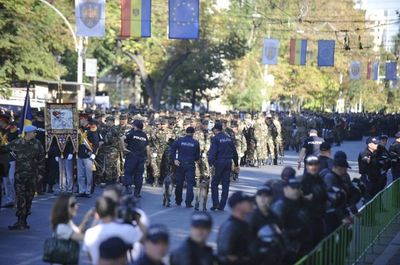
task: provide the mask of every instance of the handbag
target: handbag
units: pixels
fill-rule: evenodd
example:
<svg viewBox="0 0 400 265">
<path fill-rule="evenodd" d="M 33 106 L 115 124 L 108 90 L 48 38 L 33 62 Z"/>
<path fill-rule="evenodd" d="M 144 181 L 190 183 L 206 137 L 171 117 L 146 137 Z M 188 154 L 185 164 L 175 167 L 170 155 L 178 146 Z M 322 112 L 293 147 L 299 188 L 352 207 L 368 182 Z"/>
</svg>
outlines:
<svg viewBox="0 0 400 265">
<path fill-rule="evenodd" d="M 71 240 L 59 239 L 54 236 L 46 239 L 44 243 L 43 256 L 43 261 L 47 263 L 65 264 L 69 264 L 74 265 L 79 263 L 80 246 L 78 242 Z"/>
</svg>

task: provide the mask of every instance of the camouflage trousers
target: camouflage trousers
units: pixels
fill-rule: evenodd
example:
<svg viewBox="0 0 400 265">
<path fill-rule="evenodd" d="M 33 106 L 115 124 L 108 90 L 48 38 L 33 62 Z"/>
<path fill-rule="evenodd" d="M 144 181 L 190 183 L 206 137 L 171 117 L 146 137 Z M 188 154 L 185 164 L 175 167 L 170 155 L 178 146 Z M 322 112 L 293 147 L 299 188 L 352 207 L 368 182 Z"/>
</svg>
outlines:
<svg viewBox="0 0 400 265">
<path fill-rule="evenodd" d="M 15 175 L 15 181 L 16 203 L 17 207 L 16 216 L 22 218 L 24 218 L 31 214 L 31 207 L 35 192 L 36 182 L 35 180 L 36 176 L 29 175 L 17 173 Z"/>
<path fill-rule="evenodd" d="M 260 161 L 268 159 L 267 158 L 267 144 L 265 142 L 261 142 L 261 141 L 257 143 L 256 153 L 257 155 L 257 160 L 261 160 Z"/>
<path fill-rule="evenodd" d="M 118 151 L 113 151 L 106 152 L 105 154 L 101 165 L 102 167 L 103 174 L 102 175 L 102 181 L 106 183 L 109 183 L 116 182 L 121 175 L 120 154 Z"/>
<path fill-rule="evenodd" d="M 278 136 L 277 138 L 276 136 L 276 142 L 277 154 L 281 157 L 285 156 L 284 155 L 284 148 L 285 150 L 283 140 L 281 137 L 282 136 Z"/>
<path fill-rule="evenodd" d="M 161 185 L 160 180 L 163 179 L 163 176 L 161 176 L 161 171 L 162 155 L 164 154 L 160 153 L 155 153 L 152 157 L 151 162 L 152 172 L 153 176 L 152 176 L 154 180 L 154 184 L 159 185 L 160 183 Z"/>
<path fill-rule="evenodd" d="M 276 146 L 274 142 L 273 138 L 269 137 L 267 140 L 267 157 L 273 159 L 273 160 L 276 159 L 276 149 L 275 151 Z"/>
<path fill-rule="evenodd" d="M 246 149 L 247 160 L 254 161 L 256 153 L 256 143 L 253 141 L 249 141 L 251 142 L 247 142 L 247 151 Z"/>
</svg>

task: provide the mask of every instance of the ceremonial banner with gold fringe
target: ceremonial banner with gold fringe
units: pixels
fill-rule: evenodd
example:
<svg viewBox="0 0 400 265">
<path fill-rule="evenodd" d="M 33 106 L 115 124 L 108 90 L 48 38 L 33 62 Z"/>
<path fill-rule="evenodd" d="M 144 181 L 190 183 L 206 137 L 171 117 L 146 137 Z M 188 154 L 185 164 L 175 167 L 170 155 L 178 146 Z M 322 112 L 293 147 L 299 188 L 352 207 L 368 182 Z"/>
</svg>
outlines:
<svg viewBox="0 0 400 265">
<path fill-rule="evenodd" d="M 46 103 L 45 119 L 46 139 L 46 152 L 48 152 L 50 148 L 53 139 L 54 137 L 61 153 L 65 152 L 64 151 L 69 138 L 73 146 L 74 152 L 78 152 L 78 115 L 76 103 Z"/>
</svg>

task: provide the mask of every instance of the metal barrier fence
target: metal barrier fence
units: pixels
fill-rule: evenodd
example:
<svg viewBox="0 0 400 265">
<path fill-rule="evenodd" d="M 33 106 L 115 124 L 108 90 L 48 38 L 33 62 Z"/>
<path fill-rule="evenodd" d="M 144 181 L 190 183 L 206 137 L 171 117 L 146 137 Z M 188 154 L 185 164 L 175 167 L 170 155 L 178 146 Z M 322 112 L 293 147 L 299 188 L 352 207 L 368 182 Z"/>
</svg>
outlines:
<svg viewBox="0 0 400 265">
<path fill-rule="evenodd" d="M 378 239 L 381 234 L 394 220 L 400 213 L 400 179 L 397 179 L 373 198 L 373 199 L 360 209 L 359 216 L 355 218 L 354 222 L 351 226 L 343 224 L 335 231 L 328 236 L 315 247 L 310 253 L 299 260 L 295 265 L 348 265 L 355 264 Z"/>
</svg>

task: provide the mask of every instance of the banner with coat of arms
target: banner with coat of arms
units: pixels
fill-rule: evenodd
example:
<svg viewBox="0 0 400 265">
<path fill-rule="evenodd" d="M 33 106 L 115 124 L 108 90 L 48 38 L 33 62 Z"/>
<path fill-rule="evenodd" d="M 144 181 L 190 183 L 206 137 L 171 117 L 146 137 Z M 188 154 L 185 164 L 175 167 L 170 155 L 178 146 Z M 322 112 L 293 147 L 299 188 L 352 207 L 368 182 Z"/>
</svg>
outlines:
<svg viewBox="0 0 400 265">
<path fill-rule="evenodd" d="M 76 35 L 84 37 L 103 37 L 105 34 L 105 0 L 76 0 L 75 3 L 76 27 Z"/>
<path fill-rule="evenodd" d="M 264 43 L 262 57 L 262 62 L 263 64 L 272 65 L 276 65 L 278 60 L 279 50 L 280 41 L 276 39 L 264 39 Z"/>
<path fill-rule="evenodd" d="M 54 139 L 61 153 L 63 153 L 68 142 L 71 141 L 73 148 L 74 152 L 78 152 L 78 127 L 79 123 L 76 103 L 46 103 L 45 119 L 46 139 L 46 151 L 48 153 Z"/>
<path fill-rule="evenodd" d="M 361 78 L 361 62 L 359 61 L 352 61 L 350 65 L 349 74 L 350 72 L 350 80 L 360 80 Z"/>
</svg>

